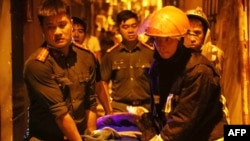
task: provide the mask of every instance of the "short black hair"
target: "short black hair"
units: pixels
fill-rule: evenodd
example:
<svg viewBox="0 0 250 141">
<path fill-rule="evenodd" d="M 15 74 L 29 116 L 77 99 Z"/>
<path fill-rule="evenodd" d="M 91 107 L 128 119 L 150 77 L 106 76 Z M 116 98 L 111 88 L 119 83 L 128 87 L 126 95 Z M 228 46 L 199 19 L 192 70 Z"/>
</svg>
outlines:
<svg viewBox="0 0 250 141">
<path fill-rule="evenodd" d="M 72 20 L 73 24 L 78 24 L 82 26 L 84 31 L 85 34 L 87 30 L 87 22 L 86 24 L 85 20 L 83 20 L 77 17 L 72 17 Z"/>
<path fill-rule="evenodd" d="M 70 2 L 66 0 L 43 0 L 39 7 L 38 8 L 38 18 L 41 26 L 43 23 L 44 16 L 45 17 L 57 15 L 63 13 L 65 13 L 68 17 L 70 20 L 71 14 Z"/>
<path fill-rule="evenodd" d="M 138 22 L 138 15 L 130 10 L 124 10 L 120 12 L 117 14 L 116 20 L 116 24 L 119 25 L 123 22 L 129 19 L 133 18 L 137 20 Z"/>
</svg>

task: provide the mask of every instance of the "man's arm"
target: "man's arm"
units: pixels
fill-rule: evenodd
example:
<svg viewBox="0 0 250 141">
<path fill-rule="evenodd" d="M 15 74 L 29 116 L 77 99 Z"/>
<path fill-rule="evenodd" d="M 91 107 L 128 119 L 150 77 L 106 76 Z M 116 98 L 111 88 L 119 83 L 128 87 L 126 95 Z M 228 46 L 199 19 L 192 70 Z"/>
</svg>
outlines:
<svg viewBox="0 0 250 141">
<path fill-rule="evenodd" d="M 104 109 L 106 115 L 109 114 L 113 113 L 112 112 L 112 108 L 110 102 L 109 88 L 108 85 L 110 83 L 103 81 L 99 81 L 101 82 L 97 82 L 96 87 L 97 87 L 96 91 L 97 89 L 97 95 L 100 102 Z"/>
<path fill-rule="evenodd" d="M 56 119 L 56 122 L 59 127 L 64 134 L 67 138 L 70 141 L 82 141 L 81 137 L 78 131 L 74 121 L 71 116 L 67 113 L 67 114 L 60 117 Z"/>
<path fill-rule="evenodd" d="M 96 111 L 97 113 L 96 108 L 93 108 L 89 110 L 86 110 L 87 125 L 87 130 L 89 133 L 88 134 L 92 133 L 93 131 L 97 129 L 96 122 L 97 118 Z"/>
</svg>

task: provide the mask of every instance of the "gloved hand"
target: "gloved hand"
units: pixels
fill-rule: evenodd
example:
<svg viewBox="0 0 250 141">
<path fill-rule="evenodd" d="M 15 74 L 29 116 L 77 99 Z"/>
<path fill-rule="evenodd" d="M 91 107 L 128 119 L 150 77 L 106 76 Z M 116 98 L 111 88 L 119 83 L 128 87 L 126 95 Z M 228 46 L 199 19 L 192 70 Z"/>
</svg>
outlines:
<svg viewBox="0 0 250 141">
<path fill-rule="evenodd" d="M 99 130 L 95 130 L 94 133 L 93 133 L 90 135 L 83 135 L 84 141 L 102 141 L 114 139 L 120 139 L 121 137 L 118 132 L 114 129 L 109 127 L 105 127 Z"/>
<path fill-rule="evenodd" d="M 152 113 L 146 113 L 141 116 L 141 117 L 136 120 L 136 124 L 137 126 L 140 130 L 142 132 L 141 141 L 148 141 L 158 134 L 161 130 L 162 126 L 163 126 L 160 120 L 152 115 Z"/>
<path fill-rule="evenodd" d="M 160 135 L 155 135 L 154 137 L 149 140 L 150 141 L 164 141 L 161 137 Z"/>
</svg>

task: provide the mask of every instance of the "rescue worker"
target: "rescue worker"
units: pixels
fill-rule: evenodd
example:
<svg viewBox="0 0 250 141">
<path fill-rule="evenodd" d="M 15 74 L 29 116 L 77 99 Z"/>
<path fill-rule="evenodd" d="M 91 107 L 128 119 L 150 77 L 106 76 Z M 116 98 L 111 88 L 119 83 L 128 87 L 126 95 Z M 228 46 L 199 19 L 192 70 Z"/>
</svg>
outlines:
<svg viewBox="0 0 250 141">
<path fill-rule="evenodd" d="M 154 56 L 155 60 L 151 66 L 150 73 L 153 101 L 151 113 L 147 113 L 142 115 L 138 125 L 142 132 L 142 141 L 150 141 L 208 141 L 217 140 L 223 138 L 224 126 L 227 122 L 223 114 L 223 105 L 220 100 L 221 95 L 220 76 L 212 64 L 205 57 L 189 48 L 184 45 L 184 37 L 188 32 L 190 26 L 188 18 L 185 12 L 173 6 L 166 6 L 152 14 L 149 18 L 145 27 L 145 34 L 154 38 L 154 42 L 155 52 Z"/>
<path fill-rule="evenodd" d="M 185 37 L 184 40 L 184 44 L 188 47 L 192 48 L 197 51 L 200 52 L 209 60 L 214 64 L 216 68 L 220 73 L 222 75 L 224 55 L 224 53 L 220 48 L 215 45 L 212 44 L 211 39 L 210 29 L 209 22 L 206 15 L 203 11 L 201 7 L 198 7 L 194 9 L 187 10 L 186 13 L 190 22 L 190 28 L 188 33 Z"/>
<path fill-rule="evenodd" d="M 89 50 L 72 45 L 72 26 L 70 8 L 68 4 L 60 0 L 44 0 L 39 7 L 38 12 L 38 17 L 45 41 L 41 47 L 40 47 L 26 60 L 24 68 L 24 78 L 26 83 L 30 102 L 29 109 L 29 126 L 27 130 L 28 134 L 28 140 L 31 141 L 82 141 L 81 135 L 93 133 L 92 131 L 96 130 L 96 108 L 97 104 L 94 89 L 96 77 L 96 61 L 94 56 Z"/>
<path fill-rule="evenodd" d="M 118 30 L 122 37 L 122 42 L 117 44 L 109 49 L 108 49 L 106 54 L 103 56 L 101 64 L 101 79 L 105 82 L 106 90 L 110 89 L 109 88 L 109 84 L 111 81 L 111 90 L 112 106 L 113 112 L 127 112 L 127 107 L 130 106 L 140 107 L 146 111 L 150 109 L 150 93 L 149 78 L 148 71 L 153 60 L 153 47 L 146 45 L 138 40 L 137 30 L 139 25 L 139 20 L 137 14 L 129 10 L 123 10 L 117 14 L 117 26 Z"/>
<path fill-rule="evenodd" d="M 212 44 L 211 39 L 209 26 L 209 22 L 206 15 L 203 11 L 201 7 L 196 7 L 198 8 L 187 10 L 186 13 L 190 22 L 190 26 L 188 34 L 184 37 L 184 42 L 185 46 L 189 47 L 200 53 L 205 56 L 208 60 L 212 62 L 215 67 L 222 77 L 223 68 L 224 54 L 224 53 L 221 49 L 216 46 Z M 229 113 L 229 112 L 226 106 L 223 109 L 228 122 L 228 123 L 230 122 Z M 226 99 L 222 94 L 221 96 L 221 100 L 224 105 L 226 105 Z"/>
</svg>

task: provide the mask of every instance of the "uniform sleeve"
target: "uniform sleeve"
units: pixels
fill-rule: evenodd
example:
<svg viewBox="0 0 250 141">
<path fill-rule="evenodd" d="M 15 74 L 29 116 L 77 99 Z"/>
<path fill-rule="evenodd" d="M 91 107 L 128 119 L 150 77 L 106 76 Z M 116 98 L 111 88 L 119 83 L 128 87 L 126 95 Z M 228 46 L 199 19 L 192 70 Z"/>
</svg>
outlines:
<svg viewBox="0 0 250 141">
<path fill-rule="evenodd" d="M 68 110 L 66 106 L 66 104 L 63 99 L 63 95 L 58 85 L 55 81 L 52 76 L 52 70 L 49 66 L 49 65 L 43 63 L 35 60 L 32 60 L 25 64 L 24 74 L 24 78 L 26 82 L 27 86 L 29 90 L 29 94 L 32 100 L 33 99 L 37 99 L 41 107 L 48 108 L 49 110 L 55 118 L 57 118 L 61 116 L 66 114 Z"/>
<path fill-rule="evenodd" d="M 101 63 L 100 69 L 101 71 L 101 80 L 106 81 L 106 82 L 110 80 L 111 79 L 112 71 L 112 61 L 110 57 L 111 54 L 110 53 L 106 53 L 103 57 Z"/>
<path fill-rule="evenodd" d="M 101 80 L 101 74 L 100 69 L 100 65 L 99 60 L 98 62 L 96 58 L 96 82 L 102 81 Z"/>
<path fill-rule="evenodd" d="M 216 104 L 219 100 L 220 89 L 219 82 L 219 77 L 214 76 L 213 70 L 209 67 L 205 65 L 200 64 L 195 67 L 192 71 L 187 74 L 183 81 L 183 83 L 179 97 L 175 97 L 175 99 L 178 99 L 176 105 L 173 109 L 166 121 L 166 124 L 161 132 L 161 135 L 164 140 L 185 140 L 186 135 L 190 136 L 201 127 L 206 124 L 213 119 L 217 109 Z"/>
</svg>

